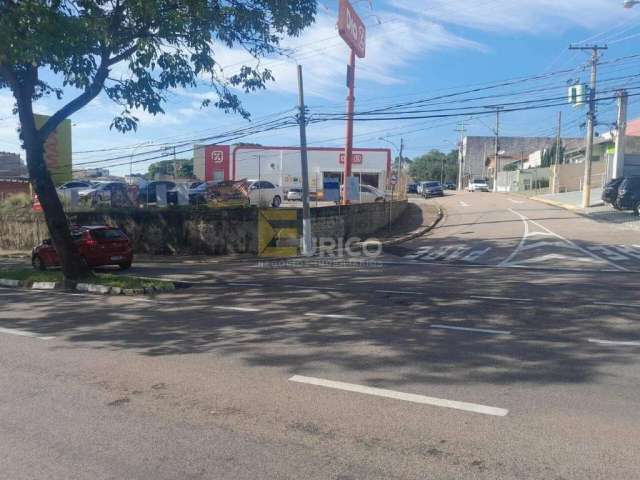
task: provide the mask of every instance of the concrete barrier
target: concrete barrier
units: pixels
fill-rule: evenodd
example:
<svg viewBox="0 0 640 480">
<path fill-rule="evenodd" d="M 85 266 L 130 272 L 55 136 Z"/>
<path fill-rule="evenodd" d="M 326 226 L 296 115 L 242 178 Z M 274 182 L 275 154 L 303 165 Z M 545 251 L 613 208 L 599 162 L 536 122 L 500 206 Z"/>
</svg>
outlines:
<svg viewBox="0 0 640 480">
<path fill-rule="evenodd" d="M 192 208 L 145 209 L 120 209 L 100 210 L 68 213 L 70 223 L 77 225 L 108 225 L 122 228 L 132 241 L 135 253 L 162 254 L 170 255 L 179 253 L 216 255 L 225 254 L 256 254 L 258 250 L 258 208 L 244 208 L 204 209 Z M 344 239 L 354 237 L 367 238 L 388 224 L 390 212 L 393 222 L 407 207 L 407 201 L 394 202 L 392 212 L 388 203 L 377 203 L 311 208 L 313 237 Z M 0 249 L 13 250 L 28 250 L 49 236 L 41 213 L 28 212 L 20 215 L 0 215 Z M 297 216 L 301 232 L 302 212 L 300 208 Z"/>
</svg>

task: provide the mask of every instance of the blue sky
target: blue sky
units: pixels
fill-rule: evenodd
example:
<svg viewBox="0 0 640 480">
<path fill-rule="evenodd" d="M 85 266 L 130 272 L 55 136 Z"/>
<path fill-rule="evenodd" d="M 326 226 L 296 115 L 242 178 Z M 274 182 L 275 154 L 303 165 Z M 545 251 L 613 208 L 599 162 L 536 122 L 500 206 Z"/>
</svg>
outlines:
<svg viewBox="0 0 640 480">
<path fill-rule="evenodd" d="M 587 53 L 568 51 L 569 43 L 587 40 L 610 43 L 604 61 L 640 53 L 640 7 L 625 11 L 620 0 L 457 0 L 375 0 L 371 2 L 361 0 L 355 5 L 368 26 L 367 58 L 357 61 L 356 110 L 414 100 L 465 89 L 470 86 L 567 69 L 575 71 L 548 79 L 491 92 L 514 93 L 504 101 L 517 101 L 525 98 L 518 91 L 527 88 L 548 87 L 551 97 L 565 95 L 564 82 L 571 78 L 588 79 L 582 68 L 587 62 Z M 291 49 L 291 56 L 263 60 L 262 64 L 272 69 L 277 80 L 266 91 L 243 96 L 243 101 L 255 120 L 296 106 L 296 61 L 304 66 L 306 98 L 311 111 L 343 112 L 346 92 L 344 73 L 349 52 L 335 31 L 337 1 L 320 2 L 317 22 L 299 38 L 285 41 L 283 45 Z M 87 150 L 132 146 L 123 153 L 136 153 L 149 148 L 145 142 L 169 142 L 227 131 L 245 124 L 240 117 L 221 113 L 212 108 L 200 109 L 199 102 L 211 93 L 205 85 L 193 90 L 171 92 L 165 115 L 153 116 L 139 111 L 141 121 L 137 132 L 124 135 L 108 129 L 112 117 L 120 109 L 102 96 L 73 117 L 74 161 L 102 160 L 114 156 L 113 152 L 80 153 Z M 432 148 L 447 150 L 455 147 L 457 119 L 446 119 L 356 123 L 355 145 L 362 147 L 385 146 L 377 137 L 386 136 L 396 143 L 404 135 L 408 156 L 416 156 Z M 505 114 L 502 119 L 503 135 L 553 135 L 558 108 Z M 15 120 L 11 114 L 12 100 L 7 89 L 0 92 L 0 150 L 19 151 Z M 309 144 L 321 146 L 339 146 L 343 145 L 344 127 L 343 122 L 328 122 L 308 127 Z M 263 133 L 244 140 L 270 145 L 296 145 L 297 129 Z M 243 50 L 220 48 L 216 54 L 228 73 L 233 73 L 242 62 L 255 63 Z M 601 67 L 602 79 L 640 73 L 640 61 L 631 60 Z M 580 126 L 585 112 L 564 107 L 566 136 L 582 136 L 584 131 Z M 468 134 L 490 135 L 494 119 L 489 117 L 467 119 Z M 601 105 L 602 132 L 615 120 L 615 104 Z M 50 98 L 38 103 L 36 111 L 51 114 L 59 105 Z M 635 85 L 638 80 L 610 81 L 606 88 Z M 631 97 L 631 116 L 639 114 L 638 101 Z M 113 173 L 126 173 L 130 167 L 111 167 Z M 147 163 L 134 164 L 134 171 L 146 171 Z M 116 69 L 113 74 L 124 74 L 124 70 Z"/>
</svg>

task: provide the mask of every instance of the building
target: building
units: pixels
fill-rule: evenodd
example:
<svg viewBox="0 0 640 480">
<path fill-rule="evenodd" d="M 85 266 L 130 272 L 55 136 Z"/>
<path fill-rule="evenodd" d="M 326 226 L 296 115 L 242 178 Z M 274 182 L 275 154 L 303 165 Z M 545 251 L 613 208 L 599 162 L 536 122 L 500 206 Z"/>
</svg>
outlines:
<svg viewBox="0 0 640 480">
<path fill-rule="evenodd" d="M 496 162 L 492 160 L 495 156 L 495 136 L 468 136 L 463 139 L 463 174 L 465 178 L 476 177 L 485 177 L 490 176 L 487 166 Z M 500 167 L 519 160 L 525 167 L 531 153 L 550 148 L 557 142 L 557 137 L 500 137 L 499 143 L 500 155 Z M 584 138 L 564 138 L 562 141 L 565 148 L 575 148 L 584 144 Z"/>
<path fill-rule="evenodd" d="M 29 181 L 25 178 L 15 177 L 0 177 L 0 201 L 5 201 L 8 197 L 19 194 L 31 195 L 31 189 Z"/>
<path fill-rule="evenodd" d="M 23 177 L 27 175 L 27 170 L 21 159 L 19 154 L 7 152 L 0 152 L 0 177 L 5 178 Z"/>
<path fill-rule="evenodd" d="M 254 179 L 267 180 L 281 186 L 285 189 L 302 186 L 301 171 L 301 152 L 299 147 L 256 146 L 246 145 L 195 145 L 194 150 L 194 174 L 199 180 L 212 181 Z M 355 148 L 353 154 L 353 175 L 360 179 L 360 183 L 370 185 L 383 190 L 387 187 L 391 172 L 392 155 L 390 149 L 380 148 Z M 314 192 L 322 191 L 325 180 L 335 178 L 341 181 L 344 164 L 344 148 L 331 148 L 310 147 L 307 149 L 310 190 Z"/>
</svg>

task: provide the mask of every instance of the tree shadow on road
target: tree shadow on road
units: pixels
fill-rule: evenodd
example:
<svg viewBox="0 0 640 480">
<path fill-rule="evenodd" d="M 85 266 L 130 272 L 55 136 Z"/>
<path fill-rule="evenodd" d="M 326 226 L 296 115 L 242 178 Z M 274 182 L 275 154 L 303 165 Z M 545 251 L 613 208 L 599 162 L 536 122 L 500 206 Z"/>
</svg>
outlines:
<svg viewBox="0 0 640 480">
<path fill-rule="evenodd" d="M 595 302 L 633 302 L 640 287 L 640 277 L 634 274 L 585 271 L 580 273 L 474 267 L 454 265 L 412 265 L 320 267 L 281 266 L 261 268 L 249 261 L 234 266 L 190 265 L 193 276 L 212 279 L 210 284 L 149 300 L 119 297 L 71 296 L 0 291 L 0 299 L 5 307 L 0 314 L 0 325 L 68 339 L 59 348 L 78 346 L 115 350 L 128 349 L 150 356 L 211 353 L 236 357 L 247 364 L 279 368 L 293 374 L 313 374 L 326 368 L 357 372 L 373 385 L 390 386 L 409 383 L 573 384 L 588 382 L 601 375 L 609 375 L 638 359 L 638 347 L 616 348 L 587 342 L 591 338 L 607 340 L 640 340 L 640 309 L 599 305 Z M 510 331 L 502 335 L 442 330 L 433 325 L 444 325 Z M 255 282 L 263 287 L 231 286 L 226 282 Z M 479 298 L 487 296 L 534 300 L 529 302 Z M 216 309 L 232 306 L 246 311 Z M 318 290 L 313 287 L 338 288 L 334 290 Z M 326 317 L 322 314 L 344 315 L 340 317 Z"/>
</svg>

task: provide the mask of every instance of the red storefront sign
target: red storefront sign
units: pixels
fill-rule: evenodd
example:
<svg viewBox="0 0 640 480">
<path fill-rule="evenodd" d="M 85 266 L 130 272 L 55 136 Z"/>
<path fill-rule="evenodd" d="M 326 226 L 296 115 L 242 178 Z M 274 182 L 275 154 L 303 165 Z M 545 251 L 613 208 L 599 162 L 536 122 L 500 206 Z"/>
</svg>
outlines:
<svg viewBox="0 0 640 480">
<path fill-rule="evenodd" d="M 230 180 L 230 147 L 227 145 L 211 145 L 205 147 L 205 181 L 219 181 Z"/>
<path fill-rule="evenodd" d="M 352 160 L 352 164 L 362 164 L 363 162 L 363 155 L 361 154 L 352 154 L 351 158 Z M 345 158 L 345 153 L 340 153 L 339 158 L 339 162 L 340 164 L 344 164 Z"/>
<path fill-rule="evenodd" d="M 359 58 L 364 58 L 366 51 L 366 28 L 354 9 L 347 0 L 340 0 L 339 10 L 338 27 L 339 34 Z"/>
</svg>

